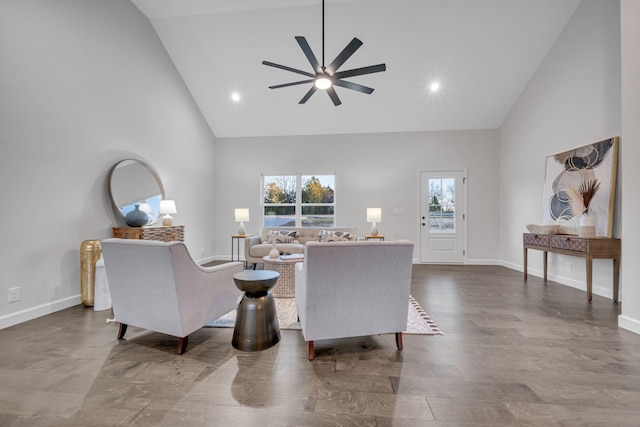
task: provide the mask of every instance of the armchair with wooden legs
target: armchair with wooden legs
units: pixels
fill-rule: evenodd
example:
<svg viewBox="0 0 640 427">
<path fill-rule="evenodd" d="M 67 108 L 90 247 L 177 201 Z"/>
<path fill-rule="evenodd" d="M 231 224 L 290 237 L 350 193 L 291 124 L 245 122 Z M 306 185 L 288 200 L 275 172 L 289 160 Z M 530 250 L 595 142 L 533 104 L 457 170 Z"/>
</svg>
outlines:
<svg viewBox="0 0 640 427">
<path fill-rule="evenodd" d="M 394 333 L 396 337 L 396 345 L 399 350 L 403 349 L 402 332 L 407 328 L 407 320 L 414 244 L 406 240 L 395 241 L 357 241 L 324 243 L 316 242 L 306 242 L 304 263 L 296 263 L 295 290 L 296 305 L 303 336 L 308 346 L 308 359 L 312 360 L 315 356 L 314 341 L 361 336 Z"/>
<path fill-rule="evenodd" d="M 107 239 L 102 241 L 102 249 L 107 279 L 111 295 L 114 317 L 114 321 L 120 323 L 117 339 L 123 339 L 128 325 L 135 326 L 178 337 L 178 354 L 182 354 L 186 349 L 189 335 L 214 320 L 235 309 L 242 295 L 235 285 L 233 278 L 234 274 L 243 271 L 243 264 L 239 261 L 206 268 L 199 266 L 191 257 L 183 242 L 165 242 L 149 240 Z"/>
</svg>

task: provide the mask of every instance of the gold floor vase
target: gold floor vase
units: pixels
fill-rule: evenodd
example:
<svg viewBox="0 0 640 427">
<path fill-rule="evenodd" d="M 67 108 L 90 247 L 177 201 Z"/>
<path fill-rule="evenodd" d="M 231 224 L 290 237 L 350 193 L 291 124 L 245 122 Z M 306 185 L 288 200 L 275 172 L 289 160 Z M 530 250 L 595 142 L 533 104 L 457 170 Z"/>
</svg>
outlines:
<svg viewBox="0 0 640 427">
<path fill-rule="evenodd" d="M 81 301 L 83 305 L 88 307 L 94 305 L 96 267 L 96 263 L 101 255 L 101 245 L 99 240 L 87 240 L 82 242 L 80 250 L 81 264 Z"/>
</svg>

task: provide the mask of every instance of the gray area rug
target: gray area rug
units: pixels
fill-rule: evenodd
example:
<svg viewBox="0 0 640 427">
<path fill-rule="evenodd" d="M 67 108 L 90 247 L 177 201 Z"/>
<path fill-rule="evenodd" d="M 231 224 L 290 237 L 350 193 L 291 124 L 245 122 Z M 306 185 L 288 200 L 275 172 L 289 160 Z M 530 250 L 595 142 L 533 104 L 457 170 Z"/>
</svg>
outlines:
<svg viewBox="0 0 640 427">
<path fill-rule="evenodd" d="M 407 325 L 407 330 L 403 332 L 409 334 L 434 335 L 444 335 L 435 322 L 431 319 L 414 298 L 410 295 Z M 280 329 L 285 330 L 300 330 L 301 328 L 297 318 L 297 311 L 295 305 L 295 298 L 275 298 L 279 325 Z M 235 326 L 236 310 L 233 311 L 217 319 L 205 327 L 223 327 L 230 328 Z"/>
</svg>

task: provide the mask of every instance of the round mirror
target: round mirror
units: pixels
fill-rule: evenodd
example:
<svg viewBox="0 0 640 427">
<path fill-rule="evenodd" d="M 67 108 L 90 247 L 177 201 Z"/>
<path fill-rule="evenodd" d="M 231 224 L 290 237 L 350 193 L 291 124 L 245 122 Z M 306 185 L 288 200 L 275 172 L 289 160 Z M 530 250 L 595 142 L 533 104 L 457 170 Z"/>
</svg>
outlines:
<svg viewBox="0 0 640 427">
<path fill-rule="evenodd" d="M 143 161 L 132 159 L 126 159 L 115 164 L 110 170 L 108 179 L 109 193 L 113 207 L 123 218 L 138 205 L 144 205 L 141 209 L 146 211 L 149 217 L 148 223 L 154 223 L 159 217 L 159 211 L 160 201 L 164 199 L 165 195 L 162 183 L 158 175 L 152 167 Z"/>
</svg>

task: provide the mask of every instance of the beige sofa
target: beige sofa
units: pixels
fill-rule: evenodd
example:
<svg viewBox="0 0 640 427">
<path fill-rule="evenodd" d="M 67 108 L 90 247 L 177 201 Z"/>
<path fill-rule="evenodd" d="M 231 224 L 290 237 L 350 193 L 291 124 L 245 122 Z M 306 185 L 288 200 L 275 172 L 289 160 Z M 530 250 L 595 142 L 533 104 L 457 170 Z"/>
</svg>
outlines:
<svg viewBox="0 0 640 427">
<path fill-rule="evenodd" d="M 314 341 L 391 333 L 395 333 L 397 348 L 402 350 L 402 332 L 406 330 L 414 244 L 406 239 L 392 242 L 365 241 L 325 243 L 307 242 L 304 262 L 295 264 L 295 300 L 303 336 L 308 345 L 308 360 L 314 359 Z"/>
<path fill-rule="evenodd" d="M 282 232 L 281 237 L 277 237 L 276 247 L 281 254 L 303 254 L 305 249 L 305 244 L 310 241 L 332 241 L 341 240 L 345 239 L 339 235 L 347 232 L 349 236 L 348 240 L 358 240 L 356 227 L 319 227 L 315 228 L 311 227 L 266 227 L 261 229 L 260 235 L 247 237 L 245 239 L 244 249 L 246 262 L 253 263 L 254 270 L 257 264 L 263 262 L 263 257 L 269 255 L 272 245 L 269 237 L 271 232 Z M 283 234 L 286 232 L 295 232 L 295 237 L 289 238 Z"/>
</svg>

